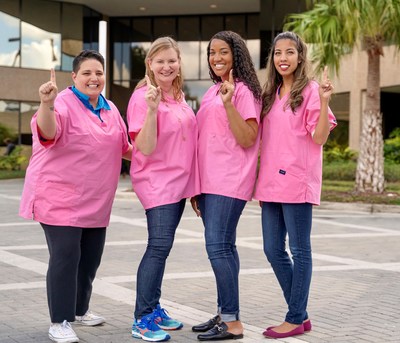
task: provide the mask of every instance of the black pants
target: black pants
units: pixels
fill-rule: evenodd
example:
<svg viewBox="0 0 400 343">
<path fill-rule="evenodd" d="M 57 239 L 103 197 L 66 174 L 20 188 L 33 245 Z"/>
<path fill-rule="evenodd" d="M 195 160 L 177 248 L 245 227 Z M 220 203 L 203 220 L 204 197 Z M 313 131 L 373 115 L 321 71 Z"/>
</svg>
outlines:
<svg viewBox="0 0 400 343">
<path fill-rule="evenodd" d="M 92 291 L 92 284 L 99 266 L 104 248 L 106 233 L 106 228 L 85 228 L 62 226 L 54 226 L 41 223 L 44 230 L 50 256 L 46 280 L 47 288 L 47 294 L 51 323 L 60 323 L 66 320 L 70 322 L 75 321 L 75 315 L 81 316 L 85 314 L 89 307 L 89 303 Z"/>
</svg>

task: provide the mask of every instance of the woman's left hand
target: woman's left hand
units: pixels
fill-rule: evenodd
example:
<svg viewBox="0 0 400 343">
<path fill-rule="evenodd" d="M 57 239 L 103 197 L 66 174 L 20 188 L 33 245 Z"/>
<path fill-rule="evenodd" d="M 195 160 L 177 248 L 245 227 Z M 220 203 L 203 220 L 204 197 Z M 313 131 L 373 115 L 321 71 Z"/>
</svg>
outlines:
<svg viewBox="0 0 400 343">
<path fill-rule="evenodd" d="M 319 93 L 321 100 L 324 99 L 329 100 L 333 92 L 334 88 L 329 78 L 328 77 L 328 68 L 326 65 L 323 72 L 323 78 L 319 88 Z"/>
<path fill-rule="evenodd" d="M 199 207 L 198 200 L 198 198 L 199 197 L 195 196 L 190 199 L 190 200 L 192 207 L 194 211 L 198 217 L 201 217 L 201 213 Z"/>
<path fill-rule="evenodd" d="M 221 85 L 219 90 L 221 98 L 224 104 L 225 103 L 231 101 L 232 97 L 234 93 L 235 87 L 233 75 L 233 70 L 231 69 L 229 73 L 229 80 L 225 80 Z"/>
</svg>

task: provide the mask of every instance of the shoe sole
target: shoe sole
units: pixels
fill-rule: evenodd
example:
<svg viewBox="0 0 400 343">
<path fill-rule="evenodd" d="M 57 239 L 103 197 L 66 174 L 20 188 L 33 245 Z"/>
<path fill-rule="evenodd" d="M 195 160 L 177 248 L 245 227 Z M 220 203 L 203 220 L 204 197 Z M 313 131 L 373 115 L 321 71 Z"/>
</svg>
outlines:
<svg viewBox="0 0 400 343">
<path fill-rule="evenodd" d="M 179 330 L 183 328 L 183 324 L 179 325 L 181 326 L 175 327 L 170 327 L 162 326 L 158 324 L 159 327 L 163 330 L 171 331 L 175 330 Z"/>
<path fill-rule="evenodd" d="M 74 343 L 79 342 L 79 338 L 78 337 L 74 338 L 69 338 L 59 339 L 55 337 L 49 333 L 48 335 L 49 339 L 57 343 Z"/>
<path fill-rule="evenodd" d="M 161 342 L 168 341 L 171 337 L 168 335 L 166 335 L 166 337 L 162 339 L 156 338 L 153 339 L 140 334 L 141 333 L 133 332 L 132 333 L 132 337 L 137 339 L 141 339 L 145 341 L 154 342 Z"/>
<path fill-rule="evenodd" d="M 105 323 L 107 321 L 103 320 L 99 320 L 97 321 L 86 322 L 82 321 L 75 321 L 70 324 L 72 324 L 86 326 L 97 326 Z"/>
</svg>

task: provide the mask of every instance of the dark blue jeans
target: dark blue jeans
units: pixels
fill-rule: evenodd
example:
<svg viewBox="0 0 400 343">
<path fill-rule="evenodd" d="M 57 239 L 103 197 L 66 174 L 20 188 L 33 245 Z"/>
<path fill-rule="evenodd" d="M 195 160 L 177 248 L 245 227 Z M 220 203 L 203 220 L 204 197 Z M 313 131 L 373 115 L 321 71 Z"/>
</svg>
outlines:
<svg viewBox="0 0 400 343">
<path fill-rule="evenodd" d="M 140 263 L 137 274 L 137 290 L 135 310 L 134 314 L 136 319 L 140 319 L 144 316 L 153 312 L 159 302 L 161 295 L 161 287 L 166 264 L 166 260 L 173 245 L 175 233 L 183 213 L 185 207 L 186 199 L 182 199 L 180 202 L 159 206 L 146 210 L 147 223 L 148 227 L 148 244 L 144 255 Z"/>
<path fill-rule="evenodd" d="M 237 225 L 241 214 L 246 204 L 246 201 L 220 195 L 208 194 L 201 194 L 198 199 L 203 222 L 205 229 L 205 240 L 207 253 L 216 278 L 218 311 L 220 310 L 221 319 L 226 322 L 239 320 L 239 275 L 240 263 L 235 243 Z"/>
<path fill-rule="evenodd" d="M 309 317 L 306 311 L 312 274 L 312 263 L 311 242 L 310 238 L 312 222 L 312 205 L 308 203 L 294 204 L 263 202 L 262 207 L 262 223 L 264 247 L 265 254 L 272 267 L 281 287 L 286 301 L 288 305 L 288 310 L 285 321 L 294 324 L 300 324 Z M 288 233 L 290 251 L 292 255 L 292 260 L 286 250 L 286 236 Z"/>
</svg>

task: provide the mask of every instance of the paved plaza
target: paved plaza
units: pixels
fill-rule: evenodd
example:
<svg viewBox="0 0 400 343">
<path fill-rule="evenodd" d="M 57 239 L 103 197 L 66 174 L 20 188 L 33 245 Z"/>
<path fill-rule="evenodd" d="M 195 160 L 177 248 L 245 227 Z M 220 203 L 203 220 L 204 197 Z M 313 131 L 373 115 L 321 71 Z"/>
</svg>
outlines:
<svg viewBox="0 0 400 343">
<path fill-rule="evenodd" d="M 312 235 L 314 269 L 309 302 L 309 313 L 313 323 L 313 331 L 296 338 L 281 339 L 280 342 L 296 343 L 307 342 L 313 343 L 400 342 L 400 207 L 379 208 L 379 212 L 371 213 L 366 206 L 324 204 L 314 210 L 314 221 Z M 23 180 L 0 180 L 0 343 L 50 342 L 47 336 L 49 321 L 45 287 L 48 253 L 44 235 L 38 223 L 22 219 L 17 215 Z M 92 311 L 107 318 L 106 325 L 95 327 L 74 327 L 81 343 L 110 343 L 141 342 L 130 335 L 135 295 L 135 277 L 137 268 L 145 248 L 147 235 L 144 211 L 130 188 L 128 179 L 121 179 L 114 204 L 103 260 L 98 272 L 91 303 Z M 216 295 L 214 278 L 205 250 L 201 219 L 197 218 L 188 203 L 176 235 L 174 246 L 167 263 L 163 285 L 161 304 L 171 315 L 184 323 L 184 329 L 171 333 L 171 342 L 197 342 L 196 335 L 190 329 L 192 325 L 208 319 L 216 313 Z M 245 326 L 244 338 L 235 342 L 266 342 L 262 335 L 264 327 L 281 323 L 286 312 L 286 306 L 276 279 L 263 253 L 259 206 L 255 201 L 247 204 L 239 224 L 237 244 L 241 260 L 240 286 L 241 318 Z"/>
</svg>

